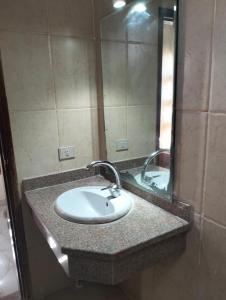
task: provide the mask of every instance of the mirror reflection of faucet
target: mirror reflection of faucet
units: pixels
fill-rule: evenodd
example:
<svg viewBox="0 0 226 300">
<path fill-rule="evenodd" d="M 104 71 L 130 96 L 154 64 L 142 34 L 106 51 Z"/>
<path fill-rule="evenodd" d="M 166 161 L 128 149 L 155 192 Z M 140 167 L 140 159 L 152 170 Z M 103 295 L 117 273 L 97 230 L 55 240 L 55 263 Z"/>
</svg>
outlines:
<svg viewBox="0 0 226 300">
<path fill-rule="evenodd" d="M 141 173 L 140 173 L 134 177 L 140 186 L 141 185 L 146 188 L 150 188 L 151 190 L 159 195 L 162 195 L 166 197 L 171 194 L 171 180 L 170 171 L 169 169 L 161 168 L 157 170 L 153 168 L 152 169 L 148 171 L 149 166 L 154 166 L 154 164 L 155 158 L 159 156 L 160 154 L 165 153 L 170 154 L 170 150 L 166 149 L 160 149 L 150 154 L 147 159 L 146 159 L 142 169 Z"/>
<path fill-rule="evenodd" d="M 147 169 L 149 166 L 149 165 L 153 164 L 154 161 L 156 157 L 163 153 L 167 153 L 170 154 L 170 150 L 166 149 L 160 149 L 150 154 L 146 160 L 144 164 L 143 171 L 142 169 L 141 175 L 141 179 L 144 183 L 145 181 L 145 176 Z"/>
</svg>

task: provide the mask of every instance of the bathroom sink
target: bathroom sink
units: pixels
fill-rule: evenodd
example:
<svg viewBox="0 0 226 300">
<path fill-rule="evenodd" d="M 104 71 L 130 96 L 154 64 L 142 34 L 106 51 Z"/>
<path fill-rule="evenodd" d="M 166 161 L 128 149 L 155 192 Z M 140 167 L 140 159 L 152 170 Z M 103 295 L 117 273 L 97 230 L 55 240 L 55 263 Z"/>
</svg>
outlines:
<svg viewBox="0 0 226 300">
<path fill-rule="evenodd" d="M 143 182 L 141 178 L 141 174 L 136 175 L 135 178 L 138 184 L 141 185 L 150 187 L 154 186 L 157 189 L 162 190 L 167 189 L 168 183 L 169 185 L 170 174 L 169 170 L 165 170 L 167 171 L 154 171 L 146 172 L 145 175 L 145 181 Z"/>
<path fill-rule="evenodd" d="M 123 217 L 129 212 L 132 206 L 132 200 L 126 191 L 121 190 L 121 194 L 118 198 L 113 198 L 109 190 L 102 190 L 104 186 L 87 186 L 89 187 L 84 187 L 72 189 L 62 194 L 56 199 L 54 207 L 57 214 L 64 219 L 73 222 L 77 223 L 92 224 L 99 224 L 111 222 Z"/>
</svg>

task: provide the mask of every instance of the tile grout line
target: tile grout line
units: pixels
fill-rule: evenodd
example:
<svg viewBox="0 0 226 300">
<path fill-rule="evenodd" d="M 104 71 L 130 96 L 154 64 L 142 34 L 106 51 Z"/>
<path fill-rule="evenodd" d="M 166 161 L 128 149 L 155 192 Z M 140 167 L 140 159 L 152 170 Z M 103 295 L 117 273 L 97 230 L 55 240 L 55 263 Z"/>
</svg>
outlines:
<svg viewBox="0 0 226 300">
<path fill-rule="evenodd" d="M 208 108 L 207 110 L 197 110 L 193 109 L 195 110 L 191 109 L 176 109 L 177 112 L 195 113 L 206 113 L 218 115 L 226 115 L 226 110 L 215 110 L 215 111 Z M 209 98 L 209 95 L 208 96 Z M 209 106 L 209 103 L 208 104 Z"/>
<path fill-rule="evenodd" d="M 50 33 L 49 24 L 46 32 L 42 32 L 28 31 L 12 30 L 8 29 L 0 29 L 0 33 L 3 32 L 11 34 L 31 35 L 34 36 L 43 36 L 47 37 L 49 36 L 57 38 L 69 38 L 81 40 L 96 41 L 96 38 L 94 37 L 78 35 L 74 35 L 72 34 L 70 35 L 66 34 L 62 34 Z"/>
<path fill-rule="evenodd" d="M 201 213 L 200 235 L 199 256 L 199 264 L 201 264 L 201 260 L 202 246 L 204 235 L 204 226 L 205 214 L 206 188 L 207 182 L 206 184 L 207 174 L 207 168 L 208 164 L 207 160 L 208 156 L 209 134 L 210 130 L 210 104 L 212 92 L 212 78 L 213 58 L 214 36 L 215 23 L 216 17 L 216 0 L 214 0 L 214 6 L 211 25 L 212 25 L 211 35 L 210 54 L 210 58 L 209 56 L 210 61 L 209 78 L 208 102 L 208 106 L 206 130 L 205 135 L 205 143 L 204 162 L 203 177 L 202 188 L 203 188 L 202 192 Z"/>
<path fill-rule="evenodd" d="M 210 217 L 204 215 L 202 219 L 210 223 L 214 224 L 214 225 L 219 227 L 225 230 L 226 230 L 226 225 L 222 223 L 219 223 L 219 222 L 215 220 Z"/>
<path fill-rule="evenodd" d="M 60 111 L 66 112 L 69 111 L 75 111 L 92 110 L 96 110 L 99 108 L 95 107 L 93 107 L 89 106 L 91 107 L 86 107 L 70 108 L 55 108 L 41 109 L 19 110 L 10 110 L 10 113 L 14 114 L 17 113 L 30 113 L 34 112 L 35 114 L 35 112 L 39 113 L 43 112 Z"/>
</svg>

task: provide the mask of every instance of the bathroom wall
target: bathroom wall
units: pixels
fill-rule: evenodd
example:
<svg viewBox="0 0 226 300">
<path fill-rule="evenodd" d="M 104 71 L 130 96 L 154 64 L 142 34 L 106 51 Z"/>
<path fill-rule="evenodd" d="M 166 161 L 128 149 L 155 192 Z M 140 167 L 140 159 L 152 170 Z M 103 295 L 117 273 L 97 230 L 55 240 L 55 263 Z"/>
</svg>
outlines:
<svg viewBox="0 0 226 300">
<path fill-rule="evenodd" d="M 176 160 L 177 168 L 175 192 L 177 198 L 193 206 L 195 214 L 193 229 L 188 236 L 186 252 L 179 258 L 172 259 L 142 273 L 138 274 L 123 284 L 124 290 L 130 295 L 132 299 L 141 300 L 224 300 L 226 293 L 225 281 L 226 277 L 226 195 L 226 139 L 225 135 L 226 127 L 226 86 L 225 82 L 226 76 L 226 2 L 222 0 L 180 0 L 180 22 L 178 82 L 176 146 L 177 150 Z"/>
<path fill-rule="evenodd" d="M 98 157 L 98 142 L 97 123 L 95 43 L 94 16 L 93 1 L 69 0 L 1 0 L 0 5 L 0 40 L 6 89 L 10 114 L 17 170 L 20 184 L 22 178 L 41 175 L 85 166 L 90 161 Z M 29 260 L 32 289 L 32 299 L 38 299 L 72 284 L 66 276 L 32 220 L 29 211 L 24 208 L 24 221 Z M 62 162 L 58 160 L 58 146 L 75 146 L 75 159 Z M 45 271 L 48 265 L 48 272 Z"/>
<path fill-rule="evenodd" d="M 131 13 L 131 8 L 125 9 L 101 19 L 100 25 L 101 29 L 101 36 L 103 84 L 105 122 L 105 128 L 107 148 L 107 156 L 109 160 L 116 161 L 147 156 L 150 153 L 155 149 L 156 135 L 156 108 L 157 86 L 157 73 L 158 29 L 158 11 L 155 1 L 148 6 L 152 14 L 147 16 L 141 20 L 135 15 Z M 128 150 L 124 151 L 117 151 L 117 142 L 120 140 L 128 140 Z"/>
<path fill-rule="evenodd" d="M 20 183 L 22 178 L 41 175 L 85 166 L 91 160 L 98 157 L 98 143 L 95 62 L 95 39 L 93 1 L 89 0 L 84 1 L 76 0 L 42 0 L 38 1 L 32 0 L 2 0 L 0 4 L 0 46 L 2 54 L 5 81 L 9 107 L 18 175 Z M 75 146 L 75 159 L 60 162 L 58 158 L 58 146 Z"/>
</svg>

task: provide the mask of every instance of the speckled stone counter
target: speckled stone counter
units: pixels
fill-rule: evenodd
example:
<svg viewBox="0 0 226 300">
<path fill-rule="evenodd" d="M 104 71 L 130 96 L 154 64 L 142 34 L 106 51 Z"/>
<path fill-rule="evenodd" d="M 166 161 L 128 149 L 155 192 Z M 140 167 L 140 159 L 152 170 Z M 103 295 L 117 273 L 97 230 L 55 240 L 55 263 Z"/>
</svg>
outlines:
<svg viewBox="0 0 226 300">
<path fill-rule="evenodd" d="M 84 179 L 29 191 L 25 191 L 25 199 L 30 208 L 35 220 L 48 242 L 50 235 L 55 242 L 63 255 L 67 255 L 68 263 L 68 267 L 67 272 L 70 277 L 77 280 L 92 281 L 107 284 L 116 284 L 129 277 L 133 272 L 141 270 L 160 260 L 170 256 L 180 254 L 185 249 L 185 237 L 189 227 L 188 222 L 162 209 L 131 193 L 129 193 L 133 199 L 134 204 L 132 210 L 124 217 L 111 223 L 94 225 L 79 224 L 66 221 L 57 215 L 54 210 L 54 202 L 60 194 L 72 188 L 84 186 L 92 186 L 94 185 L 105 186 L 110 183 L 102 177 L 98 175 Z"/>
</svg>

